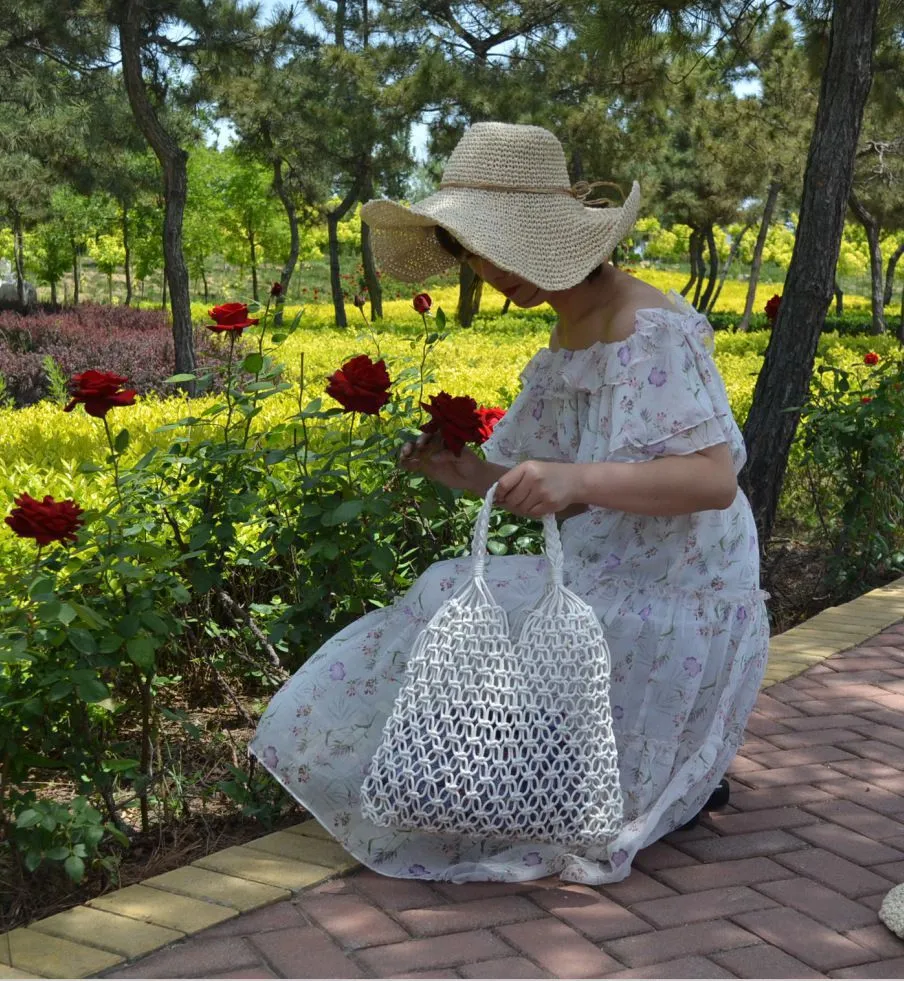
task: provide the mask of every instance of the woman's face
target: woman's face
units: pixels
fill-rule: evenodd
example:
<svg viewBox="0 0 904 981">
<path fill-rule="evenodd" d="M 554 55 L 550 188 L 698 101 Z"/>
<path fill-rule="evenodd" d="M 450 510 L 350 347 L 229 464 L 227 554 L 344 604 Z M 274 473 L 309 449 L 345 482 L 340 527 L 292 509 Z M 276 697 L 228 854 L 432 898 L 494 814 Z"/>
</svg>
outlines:
<svg viewBox="0 0 904 981">
<path fill-rule="evenodd" d="M 513 273 L 504 271 L 486 259 L 476 256 L 468 256 L 466 260 L 476 274 L 501 292 L 517 306 L 521 308 L 533 308 L 547 301 L 549 297 L 549 292 L 538 287 L 517 275 Z"/>
</svg>

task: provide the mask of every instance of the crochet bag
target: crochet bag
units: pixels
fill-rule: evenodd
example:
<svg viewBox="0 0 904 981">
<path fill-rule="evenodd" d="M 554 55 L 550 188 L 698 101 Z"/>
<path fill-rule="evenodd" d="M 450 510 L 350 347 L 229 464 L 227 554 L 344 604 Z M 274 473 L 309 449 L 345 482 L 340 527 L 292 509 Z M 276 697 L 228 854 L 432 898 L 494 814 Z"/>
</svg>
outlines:
<svg viewBox="0 0 904 981">
<path fill-rule="evenodd" d="M 484 578 L 489 517 L 496 485 L 490 488 L 476 522 L 472 548 L 473 566 L 470 578 L 440 608 L 414 641 L 406 674 L 361 791 L 363 816 L 378 825 L 404 829 L 584 846 L 602 845 L 620 829 L 623 808 L 608 696 L 610 656 L 599 620 L 590 606 L 562 584 L 563 554 L 554 515 L 543 517 L 549 580 L 540 602 L 526 616 L 517 638 L 511 638 L 506 613 L 495 601 Z"/>
</svg>

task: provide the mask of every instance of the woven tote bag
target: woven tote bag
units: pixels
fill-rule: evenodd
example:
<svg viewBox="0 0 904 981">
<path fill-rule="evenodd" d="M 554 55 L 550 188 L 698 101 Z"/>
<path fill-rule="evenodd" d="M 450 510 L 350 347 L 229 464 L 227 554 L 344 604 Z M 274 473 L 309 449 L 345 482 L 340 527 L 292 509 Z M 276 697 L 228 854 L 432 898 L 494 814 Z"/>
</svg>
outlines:
<svg viewBox="0 0 904 981">
<path fill-rule="evenodd" d="M 609 703 L 610 656 L 600 623 L 591 607 L 562 584 L 563 554 L 554 515 L 543 517 L 549 580 L 539 603 L 526 615 L 517 638 L 511 638 L 506 613 L 495 601 L 484 578 L 487 535 L 495 485 L 488 492 L 473 532 L 471 576 L 438 610 L 414 641 L 403 682 L 362 788 L 362 814 L 377 825 L 401 829 L 585 846 L 602 845 L 621 829 L 622 802 Z"/>
</svg>

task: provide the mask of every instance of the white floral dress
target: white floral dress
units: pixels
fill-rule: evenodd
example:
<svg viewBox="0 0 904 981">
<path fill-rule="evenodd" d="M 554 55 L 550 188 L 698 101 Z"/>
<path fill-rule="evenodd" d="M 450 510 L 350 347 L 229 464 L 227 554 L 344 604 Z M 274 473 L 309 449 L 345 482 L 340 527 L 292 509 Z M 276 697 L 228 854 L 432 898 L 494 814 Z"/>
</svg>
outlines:
<svg viewBox="0 0 904 981">
<path fill-rule="evenodd" d="M 391 606 L 369 613 L 327 641 L 272 699 L 249 748 L 278 781 L 363 864 L 385 875 L 459 882 L 528 880 L 556 874 L 565 880 L 597 884 L 625 879 L 635 853 L 685 822 L 699 810 L 736 754 L 765 669 L 769 631 L 763 593 L 759 587 L 758 544 L 750 506 L 741 491 L 730 508 L 672 517 L 647 517 L 594 507 L 562 524 L 566 584 L 593 606 L 604 627 L 612 657 L 611 699 L 625 809 L 624 827 L 608 846 L 580 852 L 549 844 L 398 831 L 375 826 L 360 814 L 359 791 L 404 674 L 406 656 L 417 634 L 470 568 L 463 559 L 435 563 Z M 489 460 L 510 466 L 529 458 L 562 461 L 645 461 L 727 443 L 739 471 L 746 454 L 712 355 L 712 330 L 705 318 L 674 294 L 671 308 L 639 310 L 634 334 L 623 342 L 599 343 L 583 351 L 540 349 L 522 373 L 523 389 L 484 447 Z M 495 597 L 514 617 L 537 601 L 545 584 L 545 558 L 505 555 L 488 559 L 487 580 Z"/>
</svg>

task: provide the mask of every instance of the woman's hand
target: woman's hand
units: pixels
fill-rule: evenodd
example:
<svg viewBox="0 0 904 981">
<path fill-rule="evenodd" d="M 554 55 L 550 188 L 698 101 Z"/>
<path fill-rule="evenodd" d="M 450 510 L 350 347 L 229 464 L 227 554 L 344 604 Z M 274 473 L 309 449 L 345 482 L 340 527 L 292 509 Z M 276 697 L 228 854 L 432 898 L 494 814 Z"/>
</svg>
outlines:
<svg viewBox="0 0 904 981">
<path fill-rule="evenodd" d="M 413 443 L 406 444 L 401 450 L 399 464 L 405 470 L 422 473 L 429 478 L 443 484 L 449 488 L 467 490 L 482 495 L 491 481 L 482 471 L 488 466 L 479 456 L 465 446 L 458 457 L 444 447 L 441 435 L 437 433 L 423 434 Z"/>
<path fill-rule="evenodd" d="M 530 460 L 515 466 L 499 479 L 494 501 L 515 514 L 533 518 L 562 511 L 577 503 L 575 499 L 576 484 L 574 464 Z"/>
</svg>

